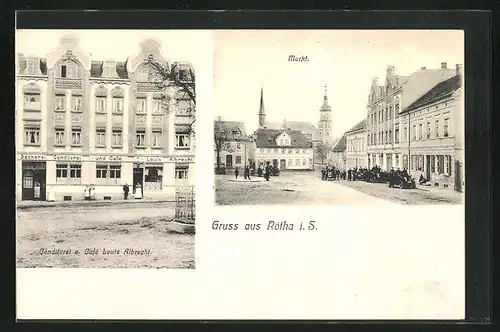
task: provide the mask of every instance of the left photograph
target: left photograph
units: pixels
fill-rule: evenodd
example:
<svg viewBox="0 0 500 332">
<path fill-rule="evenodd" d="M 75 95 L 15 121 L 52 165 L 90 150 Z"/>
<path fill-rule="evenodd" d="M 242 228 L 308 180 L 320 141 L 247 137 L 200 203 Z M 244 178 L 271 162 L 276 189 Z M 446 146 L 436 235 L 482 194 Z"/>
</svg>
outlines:
<svg viewBox="0 0 500 332">
<path fill-rule="evenodd" d="M 204 34 L 195 31 L 115 30 L 16 30 L 15 123 L 16 165 L 16 256 L 18 268 L 158 268 L 195 269 L 195 210 L 196 66 L 202 56 Z"/>
</svg>

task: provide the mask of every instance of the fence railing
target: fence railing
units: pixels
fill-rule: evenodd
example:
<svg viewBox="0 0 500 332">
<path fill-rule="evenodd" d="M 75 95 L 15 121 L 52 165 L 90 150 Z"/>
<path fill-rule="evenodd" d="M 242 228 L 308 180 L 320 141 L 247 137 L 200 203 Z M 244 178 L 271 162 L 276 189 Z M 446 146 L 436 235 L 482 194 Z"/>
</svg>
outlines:
<svg viewBox="0 0 500 332">
<path fill-rule="evenodd" d="M 193 185 L 189 187 L 180 187 L 176 188 L 175 197 L 175 219 L 176 221 L 190 224 L 194 224 L 196 219 L 195 196 L 195 189 Z"/>
</svg>

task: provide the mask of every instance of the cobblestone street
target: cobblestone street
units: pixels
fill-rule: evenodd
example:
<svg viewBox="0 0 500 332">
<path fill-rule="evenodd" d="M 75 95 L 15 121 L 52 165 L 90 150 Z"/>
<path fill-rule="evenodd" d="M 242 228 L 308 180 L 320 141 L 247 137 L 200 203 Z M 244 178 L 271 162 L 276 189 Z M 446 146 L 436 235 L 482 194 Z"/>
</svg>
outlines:
<svg viewBox="0 0 500 332">
<path fill-rule="evenodd" d="M 216 203 L 222 205 L 274 204 L 279 205 L 292 204 L 296 205 L 319 204 L 353 205 L 360 204 L 460 204 L 463 195 L 452 190 L 426 187 L 419 187 L 413 190 L 405 190 L 388 187 L 388 184 L 374 184 L 361 181 L 321 181 L 320 170 L 313 172 L 283 172 L 277 177 L 271 177 L 269 182 L 251 182 L 247 183 L 227 181 L 235 176 L 225 175 L 216 175 L 215 185 Z"/>
<path fill-rule="evenodd" d="M 25 207 L 17 211 L 17 249 L 17 267 L 47 267 L 100 268 L 104 267 L 119 268 L 123 267 L 134 268 L 194 268 L 194 235 L 168 233 L 165 223 L 174 217 L 174 202 L 147 202 L 122 204 L 122 202 L 102 204 L 66 204 L 37 207 Z M 54 250 L 52 249 L 71 250 L 72 254 L 41 254 L 42 249 Z M 149 254 L 125 255 L 125 249 L 144 251 L 150 250 Z M 120 254 L 102 254 L 103 249 L 110 250 L 120 250 Z M 86 249 L 97 249 L 99 254 L 90 254 L 90 250 L 85 254 Z M 76 249 L 80 251 L 79 255 L 75 253 Z"/>
</svg>

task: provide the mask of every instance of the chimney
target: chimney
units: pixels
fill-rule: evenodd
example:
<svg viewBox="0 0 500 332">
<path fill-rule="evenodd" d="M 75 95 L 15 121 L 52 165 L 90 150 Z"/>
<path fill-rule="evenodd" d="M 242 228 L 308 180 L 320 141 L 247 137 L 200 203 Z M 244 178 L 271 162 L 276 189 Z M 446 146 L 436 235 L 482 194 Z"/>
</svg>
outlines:
<svg viewBox="0 0 500 332">
<path fill-rule="evenodd" d="M 460 75 L 464 74 L 461 72 L 463 71 L 462 69 L 462 65 L 460 64 L 456 64 L 456 75 Z"/>
<path fill-rule="evenodd" d="M 283 129 L 288 130 L 287 122 L 285 118 L 283 121 Z"/>
<path fill-rule="evenodd" d="M 222 119 L 221 116 L 218 116 L 217 118 L 219 122 L 223 120 Z"/>
<path fill-rule="evenodd" d="M 447 63 L 446 62 L 442 62 L 441 65 L 441 69 L 447 69 Z"/>
<path fill-rule="evenodd" d="M 426 69 L 426 67 L 422 67 L 419 69 L 424 70 Z"/>
</svg>

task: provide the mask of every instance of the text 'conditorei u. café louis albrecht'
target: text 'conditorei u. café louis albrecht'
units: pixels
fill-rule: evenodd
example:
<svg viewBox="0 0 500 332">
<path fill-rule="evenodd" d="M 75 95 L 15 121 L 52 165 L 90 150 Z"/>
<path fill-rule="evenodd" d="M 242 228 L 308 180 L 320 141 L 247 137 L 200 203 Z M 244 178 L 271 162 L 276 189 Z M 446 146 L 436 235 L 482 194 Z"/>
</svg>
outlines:
<svg viewBox="0 0 500 332">
<path fill-rule="evenodd" d="M 81 49 L 78 37 L 67 35 L 60 39 L 59 44 L 45 58 L 18 54 L 17 58 L 16 111 L 16 200 L 45 200 L 49 192 L 55 200 L 70 199 L 82 199 L 86 185 L 95 185 L 97 198 L 116 198 L 122 196 L 123 184 L 138 185 L 142 188 L 144 197 L 173 195 L 176 187 L 194 185 L 194 96 L 187 96 L 178 85 L 154 73 L 161 70 L 182 82 L 194 82 L 194 70 L 188 62 L 170 62 L 160 52 L 161 44 L 154 40 L 145 40 L 139 45 L 137 54 L 125 58 L 123 62 L 101 59 L 97 61 Z"/>
</svg>

